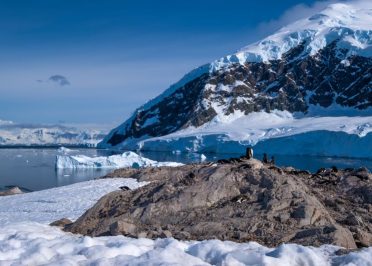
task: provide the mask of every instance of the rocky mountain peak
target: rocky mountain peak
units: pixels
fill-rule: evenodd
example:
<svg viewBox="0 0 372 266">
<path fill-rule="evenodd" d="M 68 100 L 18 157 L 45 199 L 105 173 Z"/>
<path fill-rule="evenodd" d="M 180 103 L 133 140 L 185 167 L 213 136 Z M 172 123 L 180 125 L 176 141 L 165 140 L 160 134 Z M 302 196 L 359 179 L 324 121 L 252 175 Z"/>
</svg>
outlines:
<svg viewBox="0 0 372 266">
<path fill-rule="evenodd" d="M 372 5 L 363 2 L 353 4 L 332 4 L 319 13 L 295 22 L 261 41 L 245 47 L 236 53 L 222 58 L 189 73 L 179 82 L 173 85 L 158 97 L 136 110 L 132 117 L 109 134 L 100 145 L 104 147 L 111 147 L 119 144 L 123 146 L 147 138 L 162 136 L 190 127 L 200 127 L 208 123 L 224 122 L 256 112 L 264 111 L 269 112 L 276 110 L 307 115 L 311 106 L 350 108 L 357 110 L 366 110 L 372 106 Z"/>
</svg>

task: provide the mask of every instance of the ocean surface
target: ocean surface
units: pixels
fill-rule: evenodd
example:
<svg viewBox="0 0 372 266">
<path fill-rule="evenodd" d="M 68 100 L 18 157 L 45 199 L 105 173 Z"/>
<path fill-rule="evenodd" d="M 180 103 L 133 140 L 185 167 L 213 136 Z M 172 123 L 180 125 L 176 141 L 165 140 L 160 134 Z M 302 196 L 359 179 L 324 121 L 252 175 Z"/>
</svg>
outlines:
<svg viewBox="0 0 372 266">
<path fill-rule="evenodd" d="M 114 170 L 112 169 L 67 169 L 59 170 L 55 169 L 55 165 L 56 155 L 64 155 L 55 148 L 16 148 L 6 149 L 4 148 L 0 150 L 0 190 L 5 189 L 10 186 L 18 186 L 27 191 L 32 191 L 67 185 L 96 178 L 104 175 Z M 328 167 L 335 166 L 339 168 L 356 167 L 366 166 L 372 171 L 372 160 L 366 159 L 357 159 L 309 156 L 281 156 L 275 155 L 276 164 L 280 166 L 292 166 L 299 169 L 304 169 L 314 171 L 322 167 Z M 173 161 L 186 163 L 193 162 L 197 162 L 201 160 L 200 154 L 182 154 L 151 152 L 146 152 L 141 155 L 154 160 L 161 161 Z M 71 154 L 81 154 L 92 157 L 113 155 L 113 153 L 107 150 L 85 149 L 74 149 Z M 220 159 L 240 156 L 240 154 L 205 154 L 208 161 L 214 161 Z M 261 159 L 263 155 L 255 155 L 256 159 Z"/>
</svg>

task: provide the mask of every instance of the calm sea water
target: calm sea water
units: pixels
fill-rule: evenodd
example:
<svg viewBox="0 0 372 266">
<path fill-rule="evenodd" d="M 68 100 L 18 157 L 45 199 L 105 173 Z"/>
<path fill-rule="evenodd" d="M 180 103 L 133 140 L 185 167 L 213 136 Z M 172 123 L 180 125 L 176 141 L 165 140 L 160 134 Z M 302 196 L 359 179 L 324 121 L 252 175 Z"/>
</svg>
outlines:
<svg viewBox="0 0 372 266">
<path fill-rule="evenodd" d="M 105 169 L 72 169 L 56 170 L 55 165 L 56 155 L 60 154 L 57 149 L 0 149 L 0 190 L 8 186 L 18 186 L 32 191 L 39 190 L 66 185 L 74 183 L 93 179 L 104 175 L 113 170 Z M 281 156 L 275 155 L 277 165 L 284 166 L 293 166 L 296 168 L 314 171 L 322 167 L 327 167 L 336 166 L 340 168 L 365 166 L 372 170 L 372 160 L 366 160 L 339 158 L 303 156 Z M 200 155 L 196 154 L 179 154 L 152 152 L 148 152 L 140 154 L 151 159 L 161 161 L 174 161 L 186 163 L 200 161 Z M 72 154 L 81 154 L 93 157 L 96 156 L 107 156 L 113 153 L 104 150 L 86 149 L 76 149 Z M 217 155 L 213 154 L 207 155 L 207 160 L 212 161 L 219 159 L 240 156 L 237 154 L 221 154 Z M 261 159 L 262 155 L 255 155 L 256 158 Z"/>
</svg>

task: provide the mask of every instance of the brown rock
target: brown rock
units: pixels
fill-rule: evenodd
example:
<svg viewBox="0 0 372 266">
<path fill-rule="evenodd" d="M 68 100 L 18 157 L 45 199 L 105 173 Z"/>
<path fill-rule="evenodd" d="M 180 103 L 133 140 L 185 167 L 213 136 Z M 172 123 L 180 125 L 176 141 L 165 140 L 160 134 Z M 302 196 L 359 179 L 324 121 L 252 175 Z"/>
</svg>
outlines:
<svg viewBox="0 0 372 266">
<path fill-rule="evenodd" d="M 367 247 L 372 246 L 372 234 L 369 233 L 363 230 L 359 229 L 357 229 L 357 231 L 355 235 L 355 241 L 358 247 Z"/>
<path fill-rule="evenodd" d="M 60 219 L 51 223 L 50 222 L 50 226 L 66 227 L 65 226 L 73 223 L 72 222 L 72 221 L 66 218 L 61 218 L 63 219 Z"/>
<path fill-rule="evenodd" d="M 133 236 L 137 236 L 136 231 L 137 233 L 137 229 L 135 225 L 131 223 L 124 221 L 117 221 L 110 226 L 110 233 L 113 235 L 120 235 Z"/>
<path fill-rule="evenodd" d="M 117 170 L 115 176 L 136 178 L 142 181 L 152 181 L 148 185 L 130 192 L 118 191 L 112 192 L 103 197 L 68 229 L 72 232 L 94 236 L 122 234 L 137 237 L 145 231 L 150 238 L 167 237 L 189 240 L 217 239 L 239 241 L 255 241 L 268 246 L 275 246 L 284 242 L 289 242 L 317 246 L 325 244 L 339 245 L 348 248 L 356 248 L 351 229 L 356 234 L 354 229 L 372 228 L 369 211 L 357 211 L 361 208 L 368 210 L 368 191 L 372 190 L 371 180 L 360 179 L 343 170 L 333 171 L 334 177 L 332 182 L 323 183 L 330 169 L 324 169 L 321 174 L 309 178 L 309 173 L 300 170 L 290 171 L 273 169 L 271 165 L 254 160 L 228 161 L 215 165 L 197 164 L 174 167 L 147 168 L 138 170 Z M 361 243 L 362 239 L 367 239 L 364 234 L 354 238 Z M 344 223 L 345 217 L 350 218 L 348 223 Z M 369 241 L 363 240 L 363 245 Z"/>
<path fill-rule="evenodd" d="M 171 238 L 172 237 L 172 233 L 168 230 L 164 230 L 160 235 L 161 238 Z"/>
<path fill-rule="evenodd" d="M 144 231 L 142 231 L 136 235 L 138 236 L 136 237 L 141 238 L 147 238 L 148 237 L 148 233 Z"/>
<path fill-rule="evenodd" d="M 23 191 L 18 187 L 13 187 L 9 189 L 4 191 L 0 191 L 0 196 L 7 196 L 19 194 L 23 194 Z"/>
</svg>

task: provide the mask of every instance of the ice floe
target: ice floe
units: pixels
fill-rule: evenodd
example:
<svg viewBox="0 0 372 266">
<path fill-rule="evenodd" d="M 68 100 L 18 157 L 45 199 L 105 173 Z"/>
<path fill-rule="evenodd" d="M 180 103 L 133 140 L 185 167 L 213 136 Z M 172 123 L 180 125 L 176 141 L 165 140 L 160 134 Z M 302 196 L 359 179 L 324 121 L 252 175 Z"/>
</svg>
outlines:
<svg viewBox="0 0 372 266">
<path fill-rule="evenodd" d="M 90 157 L 83 155 L 76 155 L 72 156 L 64 155 L 57 155 L 56 162 L 56 169 L 73 168 L 118 168 L 131 167 L 135 168 L 153 166 L 157 167 L 164 166 L 178 166 L 182 165 L 181 163 L 171 162 L 160 162 L 149 159 L 141 156 L 133 152 L 129 151 L 118 155 L 95 157 Z"/>
</svg>

